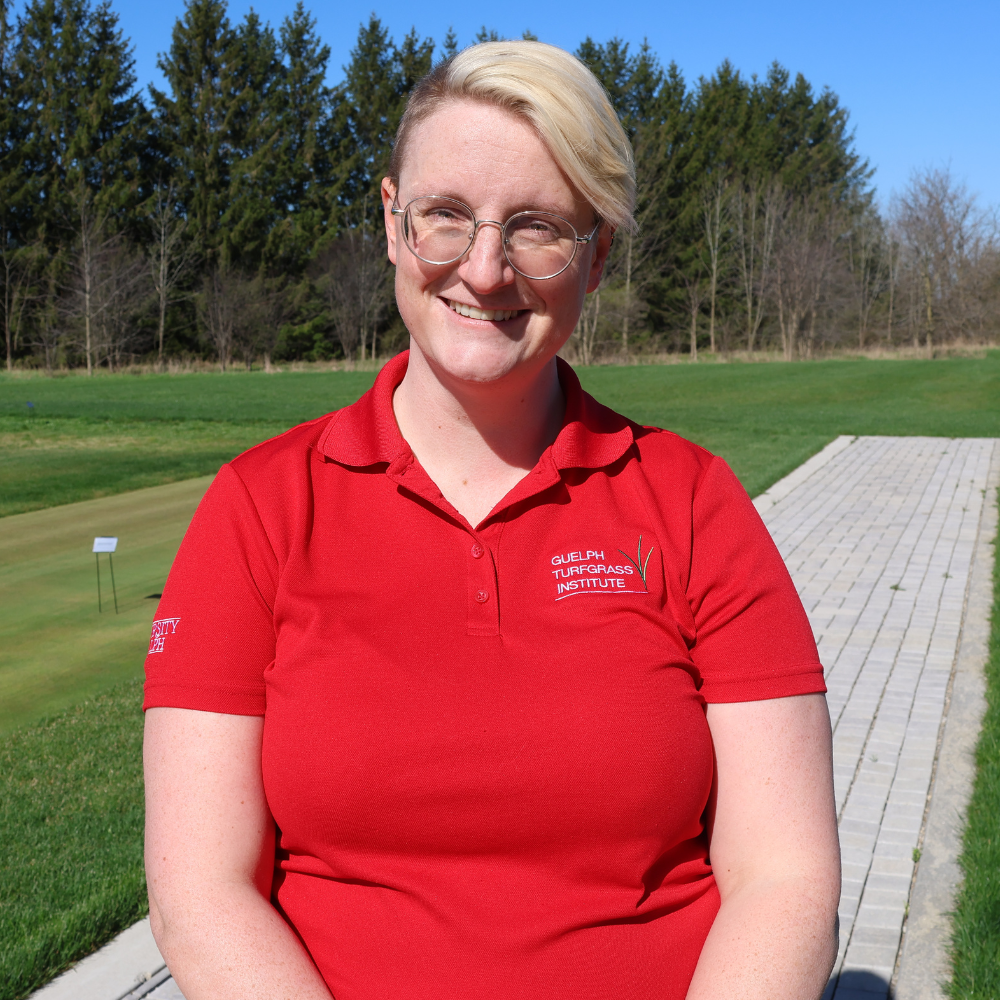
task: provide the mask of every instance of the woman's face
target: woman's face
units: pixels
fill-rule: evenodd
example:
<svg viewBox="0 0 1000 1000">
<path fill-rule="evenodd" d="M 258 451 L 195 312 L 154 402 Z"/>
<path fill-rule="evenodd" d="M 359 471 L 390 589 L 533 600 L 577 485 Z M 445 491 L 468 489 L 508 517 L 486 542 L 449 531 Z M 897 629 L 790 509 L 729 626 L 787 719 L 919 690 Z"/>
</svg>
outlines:
<svg viewBox="0 0 1000 1000">
<path fill-rule="evenodd" d="M 517 212 L 533 209 L 563 216 L 584 236 L 592 231 L 597 221 L 592 208 L 582 201 L 531 127 L 505 110 L 463 99 L 444 106 L 412 131 L 397 190 L 387 178 L 382 187 L 390 259 L 396 266 L 396 293 L 399 310 L 411 336 L 411 348 L 421 352 L 432 367 L 463 381 L 492 382 L 516 372 L 529 377 L 551 359 L 574 330 L 586 292 L 597 288 L 612 236 L 605 225 L 590 244 L 581 244 L 571 265 L 559 276 L 542 280 L 526 278 L 513 269 L 502 254 L 500 227 L 481 226 L 471 251 L 454 264 L 434 265 L 419 260 L 403 243 L 400 219 L 389 212 L 395 198 L 399 208 L 418 196 L 441 195 L 461 201 L 473 210 L 477 219 L 504 221 Z M 460 314 L 455 307 L 510 313 L 512 318 L 474 318 Z"/>
</svg>

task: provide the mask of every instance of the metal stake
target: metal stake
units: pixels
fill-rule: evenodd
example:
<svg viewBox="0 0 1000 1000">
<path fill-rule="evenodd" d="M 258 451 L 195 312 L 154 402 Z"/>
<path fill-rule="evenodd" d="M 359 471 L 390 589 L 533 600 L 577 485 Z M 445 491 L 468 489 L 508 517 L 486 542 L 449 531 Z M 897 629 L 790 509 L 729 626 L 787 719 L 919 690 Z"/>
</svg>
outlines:
<svg viewBox="0 0 1000 1000">
<path fill-rule="evenodd" d="M 113 569 L 113 558 L 112 553 L 109 552 L 109 563 L 113 587 L 114 600 L 116 615 L 118 612 L 117 597 Z"/>
<path fill-rule="evenodd" d="M 99 554 L 95 552 L 95 559 L 97 575 L 97 583 L 99 602 L 99 613 L 102 613 L 101 594 L 100 574 L 99 563 Z"/>
</svg>

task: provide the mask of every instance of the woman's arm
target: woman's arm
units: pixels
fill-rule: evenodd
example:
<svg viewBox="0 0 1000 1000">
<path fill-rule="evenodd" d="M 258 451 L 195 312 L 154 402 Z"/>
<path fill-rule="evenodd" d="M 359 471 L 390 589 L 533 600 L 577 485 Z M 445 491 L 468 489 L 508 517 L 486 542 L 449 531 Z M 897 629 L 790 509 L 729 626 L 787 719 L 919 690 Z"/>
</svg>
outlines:
<svg viewBox="0 0 1000 1000">
<path fill-rule="evenodd" d="M 145 854 L 152 930 L 158 946 L 187 1000 L 331 1000 L 331 995 L 314 964 L 292 930 L 269 902 L 274 857 L 274 824 L 265 800 L 261 772 L 262 719 L 172 708 L 153 708 L 146 712 L 144 752 L 146 799 Z"/>
<path fill-rule="evenodd" d="M 700 957 L 686 1000 L 815 1000 L 822 995 L 837 952 L 836 920 L 840 889 L 840 862 L 832 780 L 832 750 L 828 711 L 823 695 L 807 695 L 766 701 L 708 705 L 707 714 L 717 758 L 717 785 L 714 816 L 710 829 L 710 856 L 721 897 L 721 906 Z"/>
</svg>

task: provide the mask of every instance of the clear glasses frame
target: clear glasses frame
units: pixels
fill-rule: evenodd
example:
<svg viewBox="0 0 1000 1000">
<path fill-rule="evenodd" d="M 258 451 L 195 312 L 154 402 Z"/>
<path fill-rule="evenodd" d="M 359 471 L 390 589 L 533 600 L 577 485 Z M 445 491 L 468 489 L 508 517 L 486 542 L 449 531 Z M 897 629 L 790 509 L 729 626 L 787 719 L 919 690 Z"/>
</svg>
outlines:
<svg viewBox="0 0 1000 1000">
<path fill-rule="evenodd" d="M 503 222 L 487 219 L 477 219 L 472 209 L 458 200 L 450 197 L 431 194 L 411 199 L 404 207 L 399 208 L 396 198 L 390 212 L 393 216 L 404 218 L 415 202 L 427 199 L 435 199 L 452 203 L 467 211 L 473 222 L 473 229 L 469 237 L 468 245 L 458 254 L 446 260 L 432 260 L 422 256 L 412 247 L 404 232 L 404 242 L 410 252 L 420 260 L 426 263 L 439 266 L 453 263 L 461 259 L 471 250 L 479 231 L 480 226 L 491 225 L 498 227 L 501 231 L 504 258 L 517 273 L 533 280 L 546 280 L 562 274 L 573 262 L 580 245 L 585 245 L 591 243 L 599 231 L 603 220 L 599 219 L 589 234 L 580 237 L 572 223 L 554 213 L 538 211 L 524 211 L 516 213 Z M 573 252 L 564 265 L 556 271 L 545 275 L 530 275 L 520 269 L 510 258 L 508 251 L 508 228 L 520 218 L 542 216 L 559 220 L 569 228 L 574 237 Z"/>
</svg>

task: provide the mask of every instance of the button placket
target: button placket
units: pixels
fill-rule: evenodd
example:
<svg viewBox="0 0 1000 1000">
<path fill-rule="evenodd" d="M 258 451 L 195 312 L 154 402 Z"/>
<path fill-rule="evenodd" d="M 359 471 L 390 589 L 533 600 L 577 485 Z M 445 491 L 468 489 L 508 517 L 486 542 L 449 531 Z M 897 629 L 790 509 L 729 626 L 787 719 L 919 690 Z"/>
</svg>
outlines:
<svg viewBox="0 0 1000 1000">
<path fill-rule="evenodd" d="M 494 559 L 491 550 L 479 539 L 471 535 L 466 542 L 467 585 L 468 595 L 468 633 L 474 635 L 499 635 L 498 604 L 496 590 L 497 585 Z"/>
</svg>

